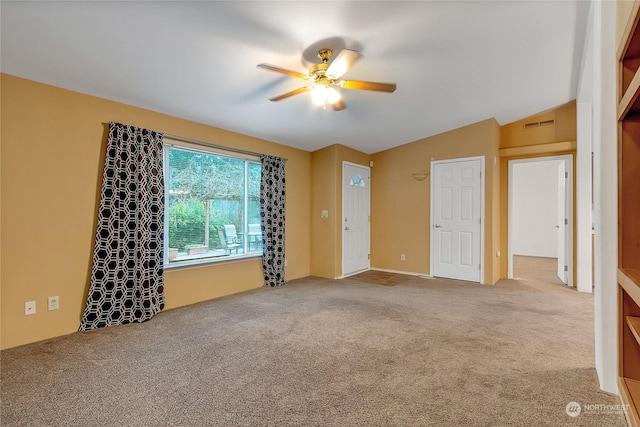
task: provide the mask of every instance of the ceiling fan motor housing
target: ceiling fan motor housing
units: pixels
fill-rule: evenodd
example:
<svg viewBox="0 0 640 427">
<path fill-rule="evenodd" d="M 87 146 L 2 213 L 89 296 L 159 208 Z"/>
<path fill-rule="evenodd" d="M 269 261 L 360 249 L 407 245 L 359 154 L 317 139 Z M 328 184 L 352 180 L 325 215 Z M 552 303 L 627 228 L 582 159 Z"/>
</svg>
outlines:
<svg viewBox="0 0 640 427">
<path fill-rule="evenodd" d="M 325 76 L 326 70 L 328 69 L 329 65 L 328 63 L 323 62 L 323 63 L 312 65 L 310 68 L 310 74 L 314 80 L 316 80 Z"/>
</svg>

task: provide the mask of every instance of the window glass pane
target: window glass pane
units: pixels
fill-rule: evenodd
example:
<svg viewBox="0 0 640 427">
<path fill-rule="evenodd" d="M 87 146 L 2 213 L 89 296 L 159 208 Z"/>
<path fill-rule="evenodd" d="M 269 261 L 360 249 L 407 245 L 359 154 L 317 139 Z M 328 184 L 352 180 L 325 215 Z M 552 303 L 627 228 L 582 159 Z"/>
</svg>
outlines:
<svg viewBox="0 0 640 427">
<path fill-rule="evenodd" d="M 352 175 L 349 185 L 354 186 L 364 187 L 364 183 L 361 176 L 358 174 L 356 173 Z"/>
<path fill-rule="evenodd" d="M 248 163 L 248 216 L 247 229 L 248 251 L 262 253 L 262 239 L 260 215 L 260 192 L 261 170 L 261 164 L 255 163 Z"/>
<path fill-rule="evenodd" d="M 166 176 L 168 193 L 166 210 L 167 234 L 166 245 L 167 249 L 166 262 L 170 264 L 206 259 L 214 260 L 222 258 L 244 255 L 250 252 L 258 252 L 259 248 L 253 236 L 248 243 L 248 224 L 255 220 L 259 225 L 259 193 L 261 165 L 255 162 L 208 152 L 172 147 L 168 147 L 168 164 Z"/>
</svg>

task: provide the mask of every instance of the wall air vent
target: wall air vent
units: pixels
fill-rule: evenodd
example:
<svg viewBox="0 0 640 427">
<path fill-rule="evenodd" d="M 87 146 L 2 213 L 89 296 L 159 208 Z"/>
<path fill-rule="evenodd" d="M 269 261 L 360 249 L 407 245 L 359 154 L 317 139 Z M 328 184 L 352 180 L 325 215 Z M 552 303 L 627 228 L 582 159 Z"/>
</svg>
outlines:
<svg viewBox="0 0 640 427">
<path fill-rule="evenodd" d="M 550 119 L 552 120 L 548 120 L 533 122 L 524 123 L 524 130 L 528 130 L 530 129 L 542 127 L 555 126 L 555 119 Z"/>
</svg>

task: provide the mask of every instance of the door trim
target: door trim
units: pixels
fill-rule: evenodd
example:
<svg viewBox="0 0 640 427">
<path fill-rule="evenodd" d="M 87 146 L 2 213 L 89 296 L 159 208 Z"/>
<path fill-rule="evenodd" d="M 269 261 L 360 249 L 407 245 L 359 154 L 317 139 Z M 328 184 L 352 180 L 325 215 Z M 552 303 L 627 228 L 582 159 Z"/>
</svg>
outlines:
<svg viewBox="0 0 640 427">
<path fill-rule="evenodd" d="M 372 167 L 342 160 L 341 177 L 341 204 L 340 217 L 336 219 L 339 227 L 340 227 L 341 245 L 341 274 L 338 278 L 343 278 L 363 272 L 371 269 L 370 257 L 368 261 L 368 266 L 366 269 L 355 272 L 345 274 L 345 239 L 343 227 L 343 223 L 345 200 L 345 193 L 344 189 L 345 185 L 344 172 L 345 166 L 348 165 L 368 170 L 369 180 L 367 184 L 368 200 L 368 214 L 369 218 L 367 231 L 368 237 L 368 253 L 371 254 L 371 224 L 370 220 L 371 214 L 371 168 Z"/>
<path fill-rule="evenodd" d="M 473 157 L 459 158 L 443 160 L 431 160 L 430 170 L 431 172 L 430 192 L 429 233 L 430 247 L 429 270 L 429 275 L 433 277 L 434 255 L 434 233 L 432 233 L 434 226 L 433 220 L 434 216 L 434 186 L 435 180 L 432 173 L 436 164 L 455 163 L 470 161 L 480 161 L 481 176 L 480 181 L 480 243 L 480 279 L 479 284 L 485 284 L 485 264 L 484 266 L 485 253 L 484 247 L 485 239 L 485 156 L 475 156 Z"/>
<path fill-rule="evenodd" d="M 513 223 L 512 219 L 513 211 L 513 165 L 519 163 L 523 163 L 547 161 L 565 161 L 565 170 L 568 174 L 567 185 L 569 196 L 565 200 L 567 211 L 566 213 L 568 221 L 565 237 L 565 261 L 568 267 L 567 286 L 574 287 L 574 196 L 575 192 L 573 154 L 562 155 L 528 158 L 516 159 L 508 160 L 508 194 L 507 198 L 508 210 L 508 229 L 507 233 L 508 267 L 507 279 L 513 279 L 513 256 L 512 249 Z"/>
</svg>

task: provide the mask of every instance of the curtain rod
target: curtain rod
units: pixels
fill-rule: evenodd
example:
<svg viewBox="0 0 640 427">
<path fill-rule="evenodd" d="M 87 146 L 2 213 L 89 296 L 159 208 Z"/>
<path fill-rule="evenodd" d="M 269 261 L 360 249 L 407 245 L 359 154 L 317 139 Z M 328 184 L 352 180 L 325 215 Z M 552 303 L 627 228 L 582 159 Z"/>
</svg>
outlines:
<svg viewBox="0 0 640 427">
<path fill-rule="evenodd" d="M 178 141 L 184 142 L 207 147 L 212 148 L 244 154 L 254 156 L 260 157 L 264 155 L 264 154 L 241 149 L 223 146 L 211 143 L 205 142 L 200 141 L 178 136 L 173 135 L 169 134 L 163 134 L 164 137 Z M 285 162 L 289 159 L 284 158 Z"/>
</svg>

